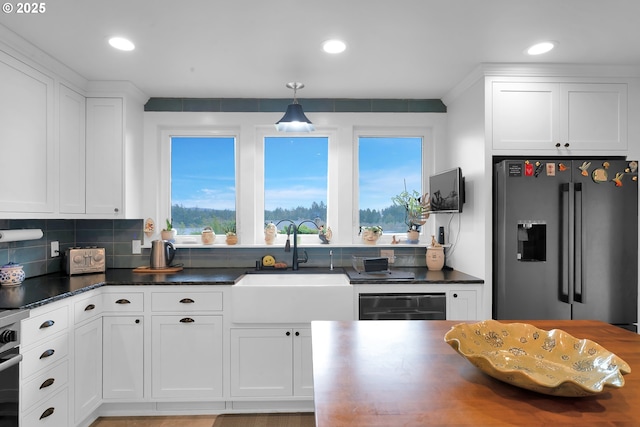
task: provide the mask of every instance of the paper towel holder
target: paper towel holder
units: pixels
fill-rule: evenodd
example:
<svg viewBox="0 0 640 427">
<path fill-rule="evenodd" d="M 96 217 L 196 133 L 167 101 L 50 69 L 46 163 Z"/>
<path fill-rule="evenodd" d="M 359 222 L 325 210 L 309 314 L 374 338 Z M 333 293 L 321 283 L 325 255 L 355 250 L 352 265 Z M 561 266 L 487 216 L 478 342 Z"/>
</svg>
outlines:
<svg viewBox="0 0 640 427">
<path fill-rule="evenodd" d="M 43 233 L 41 229 L 16 229 L 12 230 L 0 230 L 0 243 L 16 241 L 37 240 L 43 237 Z"/>
</svg>

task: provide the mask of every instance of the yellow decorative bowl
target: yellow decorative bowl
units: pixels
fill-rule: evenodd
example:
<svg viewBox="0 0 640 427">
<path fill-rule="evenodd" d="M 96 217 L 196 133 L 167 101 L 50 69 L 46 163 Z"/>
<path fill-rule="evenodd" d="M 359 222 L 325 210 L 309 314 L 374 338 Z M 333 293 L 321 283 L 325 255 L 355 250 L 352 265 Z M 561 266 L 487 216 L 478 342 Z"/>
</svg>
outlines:
<svg viewBox="0 0 640 427">
<path fill-rule="evenodd" d="M 621 388 L 625 383 L 623 375 L 631 372 L 630 366 L 623 360 L 596 343 L 587 339 L 578 339 L 561 330 L 546 331 L 524 323 L 501 323 L 491 319 L 476 323 L 455 325 L 444 337 L 446 342 L 471 363 L 485 373 L 497 379 L 516 386 L 537 392 L 557 396 L 588 396 L 600 393 L 606 387 Z"/>
</svg>

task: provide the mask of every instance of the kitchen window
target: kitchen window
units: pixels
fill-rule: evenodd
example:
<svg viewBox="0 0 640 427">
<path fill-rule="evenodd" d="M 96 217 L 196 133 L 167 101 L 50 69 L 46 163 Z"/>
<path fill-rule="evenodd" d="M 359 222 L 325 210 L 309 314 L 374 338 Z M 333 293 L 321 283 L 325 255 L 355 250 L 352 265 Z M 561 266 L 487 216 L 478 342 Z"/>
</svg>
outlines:
<svg viewBox="0 0 640 427">
<path fill-rule="evenodd" d="M 299 229 L 301 234 L 317 234 L 317 226 L 326 224 L 327 214 L 328 160 L 328 150 L 329 138 L 325 136 L 314 137 L 302 136 L 265 136 L 264 141 L 264 218 L 266 223 L 288 219 L 300 225 Z M 291 223 L 283 222 L 277 227 L 281 230 Z M 311 221 L 300 224 L 307 219 Z"/>
<path fill-rule="evenodd" d="M 414 189 L 422 194 L 423 184 L 423 136 L 395 136 L 358 136 L 358 192 L 359 222 L 360 226 L 372 226 L 379 225 L 383 228 L 384 234 L 403 233 L 407 231 L 404 208 L 393 205 L 391 198 L 406 189 L 411 193 Z"/>
<path fill-rule="evenodd" d="M 201 234 L 202 228 L 206 226 L 212 227 L 217 235 L 222 235 L 236 224 L 236 185 L 235 152 L 236 138 L 232 136 L 172 136 L 170 153 L 171 167 L 171 221 L 180 235 Z"/>
</svg>

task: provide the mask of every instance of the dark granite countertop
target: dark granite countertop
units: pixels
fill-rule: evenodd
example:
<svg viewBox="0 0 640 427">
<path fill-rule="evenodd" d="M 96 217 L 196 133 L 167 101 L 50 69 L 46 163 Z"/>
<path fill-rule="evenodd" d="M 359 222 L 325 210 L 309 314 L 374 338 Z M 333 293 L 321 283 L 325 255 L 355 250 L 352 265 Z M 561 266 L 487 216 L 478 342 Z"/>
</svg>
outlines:
<svg viewBox="0 0 640 427">
<path fill-rule="evenodd" d="M 72 276 L 67 276 L 62 273 L 56 273 L 27 279 L 20 286 L 0 286 L 0 309 L 30 309 L 103 286 L 134 285 L 234 285 L 245 273 L 269 274 L 270 270 L 257 272 L 249 268 L 188 268 L 176 273 L 135 273 L 130 269 L 111 269 L 103 273 Z M 425 268 L 411 267 L 392 268 L 392 273 L 375 274 L 367 273 L 359 274 L 351 268 L 337 268 L 331 271 L 326 268 L 312 268 L 302 268 L 297 272 L 286 271 L 289 274 L 322 273 L 346 273 L 352 284 L 365 283 L 369 284 L 410 283 L 417 284 L 440 283 L 484 283 L 483 280 L 455 270 L 430 271 Z"/>
</svg>

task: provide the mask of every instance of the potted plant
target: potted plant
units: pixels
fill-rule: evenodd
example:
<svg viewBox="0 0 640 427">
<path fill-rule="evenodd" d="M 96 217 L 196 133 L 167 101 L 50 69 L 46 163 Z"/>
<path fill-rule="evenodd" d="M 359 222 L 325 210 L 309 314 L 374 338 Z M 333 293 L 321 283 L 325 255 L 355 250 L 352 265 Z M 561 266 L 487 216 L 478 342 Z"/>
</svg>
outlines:
<svg viewBox="0 0 640 427">
<path fill-rule="evenodd" d="M 360 226 L 359 235 L 362 235 L 362 239 L 365 244 L 374 245 L 382 234 L 383 234 L 383 230 L 381 226 Z"/>
<path fill-rule="evenodd" d="M 410 243 L 418 243 L 419 237 L 420 227 L 425 224 L 429 216 L 430 205 L 429 200 L 428 193 L 420 194 L 416 189 L 409 193 L 406 189 L 391 199 L 394 205 L 403 207 L 405 210 L 405 221 L 404 221 L 408 228 L 407 233 L 407 241 Z"/>
<path fill-rule="evenodd" d="M 224 226 L 224 230 L 226 237 L 226 243 L 229 245 L 233 245 L 237 244 L 238 240 L 238 238 L 236 234 L 236 225 L 235 220 L 225 227 Z"/>
<path fill-rule="evenodd" d="M 173 228 L 172 223 L 173 222 L 168 219 L 166 219 L 166 228 L 161 231 L 161 239 L 169 241 L 174 242 L 177 232 L 178 231 Z"/>
</svg>

